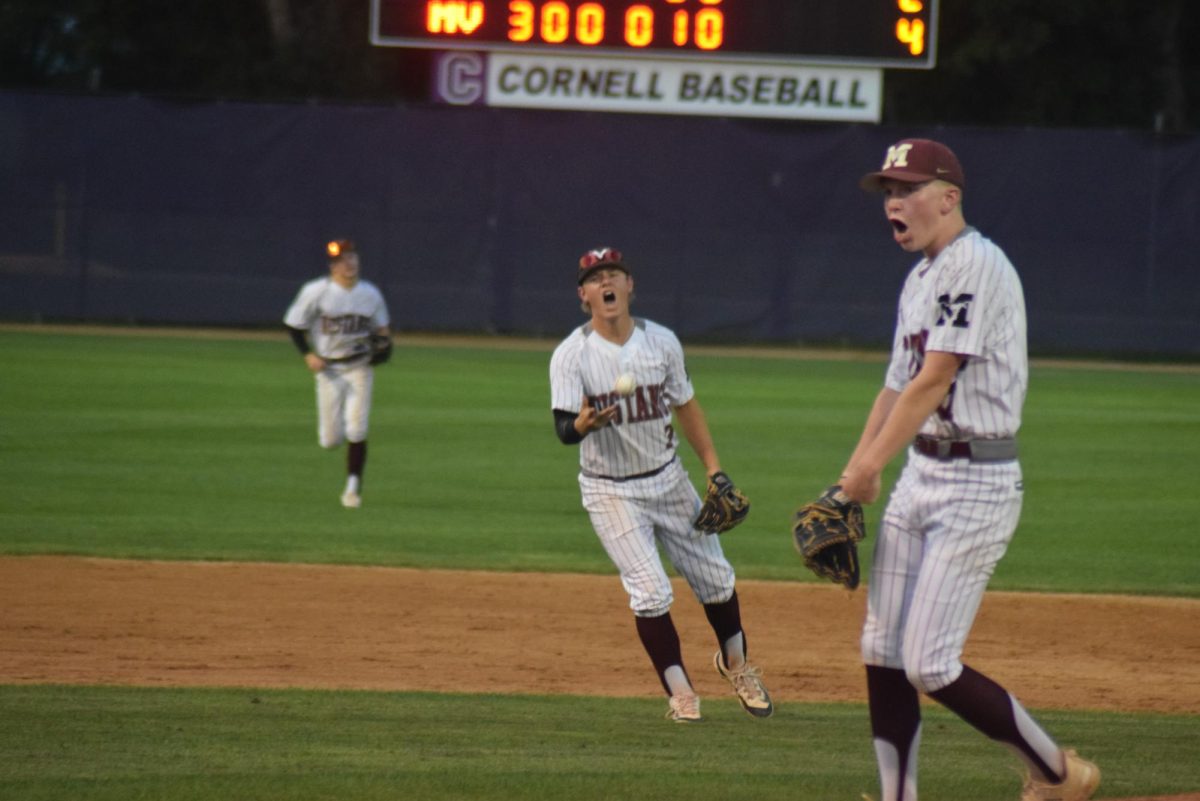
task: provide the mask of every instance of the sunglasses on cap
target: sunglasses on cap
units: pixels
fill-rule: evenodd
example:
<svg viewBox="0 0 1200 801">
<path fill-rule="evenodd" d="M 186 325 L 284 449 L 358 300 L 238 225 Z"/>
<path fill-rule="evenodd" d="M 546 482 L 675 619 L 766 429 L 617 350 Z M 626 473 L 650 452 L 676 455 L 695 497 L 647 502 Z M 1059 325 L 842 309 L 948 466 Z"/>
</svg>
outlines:
<svg viewBox="0 0 1200 801">
<path fill-rule="evenodd" d="M 614 248 L 605 247 L 588 251 L 580 258 L 579 265 L 581 271 L 588 270 L 600 265 L 609 264 L 622 264 L 623 257 L 620 251 Z"/>
</svg>

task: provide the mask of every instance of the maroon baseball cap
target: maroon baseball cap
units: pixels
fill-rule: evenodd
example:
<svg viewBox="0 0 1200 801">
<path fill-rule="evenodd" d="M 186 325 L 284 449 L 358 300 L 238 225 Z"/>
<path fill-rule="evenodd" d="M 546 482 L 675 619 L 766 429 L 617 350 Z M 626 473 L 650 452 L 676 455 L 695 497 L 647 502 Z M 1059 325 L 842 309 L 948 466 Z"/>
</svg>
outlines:
<svg viewBox="0 0 1200 801">
<path fill-rule="evenodd" d="M 602 247 L 589 250 L 580 257 L 579 262 L 578 283 L 582 284 L 592 273 L 602 268 L 611 267 L 620 269 L 627 274 L 631 274 L 630 270 L 624 262 L 622 254 L 619 250 L 611 247 Z"/>
<path fill-rule="evenodd" d="M 965 189 L 965 177 L 960 163 L 951 149 L 942 143 L 927 139 L 906 139 L 889 146 L 883 164 L 878 171 L 866 174 L 858 183 L 863 190 L 871 192 L 880 191 L 882 180 L 890 179 L 908 183 L 919 183 L 932 180 L 943 180 Z"/>
<path fill-rule="evenodd" d="M 328 242 L 326 246 L 326 253 L 331 261 L 336 260 L 347 254 L 356 252 L 356 245 L 352 240 L 346 239 L 336 239 Z"/>
</svg>

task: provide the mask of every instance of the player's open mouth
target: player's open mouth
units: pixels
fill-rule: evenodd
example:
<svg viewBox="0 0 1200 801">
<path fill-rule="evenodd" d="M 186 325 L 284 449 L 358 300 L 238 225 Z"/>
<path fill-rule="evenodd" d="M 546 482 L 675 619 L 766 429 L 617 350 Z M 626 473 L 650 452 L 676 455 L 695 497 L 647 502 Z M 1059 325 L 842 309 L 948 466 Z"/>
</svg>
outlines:
<svg viewBox="0 0 1200 801">
<path fill-rule="evenodd" d="M 608 290 L 603 293 L 602 298 L 603 302 L 607 304 L 611 304 L 616 302 L 616 297 L 615 292 Z"/>
<path fill-rule="evenodd" d="M 889 221 L 896 232 L 902 234 L 907 232 L 908 228 L 906 223 L 898 219 L 892 218 Z"/>
</svg>

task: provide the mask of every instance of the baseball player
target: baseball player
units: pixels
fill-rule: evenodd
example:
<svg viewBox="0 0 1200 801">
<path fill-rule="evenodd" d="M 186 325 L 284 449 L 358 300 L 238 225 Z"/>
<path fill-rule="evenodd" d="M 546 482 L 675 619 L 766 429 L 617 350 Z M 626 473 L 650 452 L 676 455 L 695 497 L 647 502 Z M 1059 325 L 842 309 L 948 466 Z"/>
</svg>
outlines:
<svg viewBox="0 0 1200 801">
<path fill-rule="evenodd" d="M 986 735 L 1010 747 L 1028 768 L 1022 801 L 1082 801 L 1092 796 L 1101 778 L 1096 766 L 1057 744 L 1005 688 L 961 662 L 962 652 L 989 579 L 1015 531 L 1022 504 L 1023 486 L 1016 441 L 1027 384 L 1026 319 L 1022 288 L 1017 273 L 1001 249 L 966 223 L 963 214 L 964 172 L 954 153 L 941 142 L 909 138 L 891 146 L 880 169 L 861 178 L 862 189 L 882 194 L 884 214 L 901 249 L 921 256 L 902 286 L 891 363 L 839 484 L 851 499 L 870 504 L 880 495 L 882 470 L 901 449 L 907 448 L 907 462 L 889 498 L 876 540 L 861 647 L 866 669 L 870 717 L 884 801 L 914 801 L 917 797 L 917 753 L 922 732 L 918 693 L 928 694 Z"/>
<path fill-rule="evenodd" d="M 754 717 L 769 717 L 774 709 L 758 668 L 749 663 L 733 569 L 724 555 L 719 537 L 694 528 L 701 502 L 677 454 L 677 426 L 711 476 L 720 472 L 719 460 L 703 413 L 686 372 L 682 347 L 674 333 L 659 324 L 630 316 L 635 283 L 621 253 L 611 247 L 587 251 L 579 261 L 577 294 L 590 321 L 571 332 L 554 351 L 550 365 L 551 403 L 556 431 L 563 444 L 580 444 L 580 483 L 582 503 L 603 546 L 618 571 L 633 612 L 638 635 L 669 699 L 668 719 L 683 723 L 701 720 L 700 703 L 684 665 L 678 634 L 671 617 L 672 587 L 658 552 L 659 543 L 703 607 L 719 644 L 713 659 L 717 671 L 730 682 L 743 708 Z M 626 397 L 613 390 L 618 376 L 632 374 L 636 388 Z"/>
<path fill-rule="evenodd" d="M 360 278 L 359 256 L 353 241 L 343 239 L 329 242 L 327 248 L 329 275 L 304 284 L 286 313 L 284 321 L 309 370 L 315 374 L 318 415 L 318 441 L 323 448 L 332 449 L 347 441 L 347 480 L 340 501 L 345 508 L 359 508 L 362 502 L 363 476 L 367 455 L 367 436 L 373 384 L 373 362 L 385 361 L 391 347 L 388 308 L 377 286 Z M 372 335 L 384 344 L 372 349 Z"/>
</svg>

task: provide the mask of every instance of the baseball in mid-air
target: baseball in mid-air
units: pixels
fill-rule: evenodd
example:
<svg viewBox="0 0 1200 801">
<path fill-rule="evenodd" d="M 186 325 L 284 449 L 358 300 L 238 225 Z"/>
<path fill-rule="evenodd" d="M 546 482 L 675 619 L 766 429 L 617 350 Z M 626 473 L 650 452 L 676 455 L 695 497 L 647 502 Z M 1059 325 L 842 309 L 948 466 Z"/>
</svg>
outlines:
<svg viewBox="0 0 1200 801">
<path fill-rule="evenodd" d="M 626 397 L 632 394 L 636 388 L 637 384 L 636 380 L 630 373 L 624 373 L 618 377 L 614 386 L 615 391 L 622 396 Z"/>
</svg>

